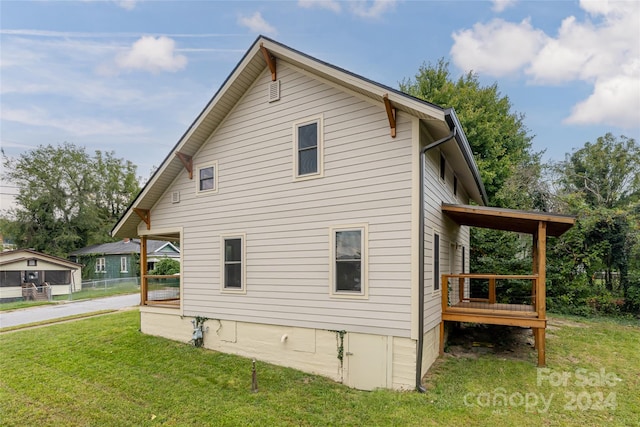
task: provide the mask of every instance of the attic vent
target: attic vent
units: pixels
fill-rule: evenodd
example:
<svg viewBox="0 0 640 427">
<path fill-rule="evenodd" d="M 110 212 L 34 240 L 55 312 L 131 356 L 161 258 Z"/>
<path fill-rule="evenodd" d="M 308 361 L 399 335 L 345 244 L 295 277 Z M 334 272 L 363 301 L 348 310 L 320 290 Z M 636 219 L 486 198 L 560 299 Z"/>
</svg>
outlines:
<svg viewBox="0 0 640 427">
<path fill-rule="evenodd" d="M 268 94 L 268 102 L 272 102 L 277 101 L 280 99 L 280 80 L 276 80 L 269 83 Z"/>
<path fill-rule="evenodd" d="M 173 193 L 172 191 L 172 195 L 171 199 L 172 203 L 179 203 L 180 201 L 180 192 L 178 191 L 174 191 Z"/>
</svg>

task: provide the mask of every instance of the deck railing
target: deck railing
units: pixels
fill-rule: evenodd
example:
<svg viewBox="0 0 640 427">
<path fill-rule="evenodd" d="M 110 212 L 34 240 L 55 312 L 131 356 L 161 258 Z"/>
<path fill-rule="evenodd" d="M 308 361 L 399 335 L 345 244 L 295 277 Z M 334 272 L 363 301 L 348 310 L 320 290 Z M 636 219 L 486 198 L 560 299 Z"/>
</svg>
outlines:
<svg viewBox="0 0 640 427">
<path fill-rule="evenodd" d="M 537 299 L 538 275 L 506 275 L 484 274 L 444 274 L 441 282 L 442 290 L 442 313 L 458 313 L 500 315 L 512 315 L 530 317 L 538 317 L 537 307 L 539 303 Z"/>
<path fill-rule="evenodd" d="M 154 305 L 160 304 L 174 306 L 179 306 L 180 302 L 180 295 L 181 279 L 180 275 L 144 275 L 144 281 L 146 284 L 146 293 L 145 304 Z"/>
</svg>

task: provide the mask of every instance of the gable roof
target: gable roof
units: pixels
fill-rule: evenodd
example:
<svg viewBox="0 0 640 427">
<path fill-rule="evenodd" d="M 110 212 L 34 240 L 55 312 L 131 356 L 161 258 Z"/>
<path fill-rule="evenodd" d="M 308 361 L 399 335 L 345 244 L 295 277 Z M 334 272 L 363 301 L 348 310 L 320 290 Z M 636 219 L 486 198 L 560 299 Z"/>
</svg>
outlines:
<svg viewBox="0 0 640 427">
<path fill-rule="evenodd" d="M 132 239 L 128 241 L 121 241 L 97 244 L 84 247 L 69 254 L 73 256 L 77 256 L 94 254 L 101 255 L 126 255 L 140 252 L 140 241 L 136 239 Z M 154 240 L 147 240 L 147 254 L 154 254 L 161 251 L 166 247 L 172 248 L 172 250 L 179 254 L 179 249 L 169 242 Z"/>
<path fill-rule="evenodd" d="M 179 152 L 192 157 L 222 122 L 248 89 L 267 67 L 266 60 L 261 49 L 262 45 L 277 61 L 282 60 L 299 68 L 319 78 L 359 94 L 381 104 L 384 108 L 384 97 L 387 96 L 393 107 L 420 119 L 427 128 L 434 139 L 446 137 L 456 126 L 455 144 L 446 142 L 446 149 L 453 152 L 466 165 L 462 169 L 460 178 L 469 192 L 472 199 L 480 204 L 486 204 L 487 197 L 476 165 L 468 143 L 453 109 L 444 109 L 434 104 L 424 101 L 317 59 L 263 36 L 259 36 L 203 110 L 164 159 L 161 165 L 152 176 L 111 231 L 112 236 L 124 237 L 137 235 L 137 226 L 141 220 L 133 209 L 151 209 L 185 167 L 175 153 Z"/>
<path fill-rule="evenodd" d="M 9 264 L 28 259 L 39 259 L 47 262 L 51 264 L 77 269 L 83 266 L 82 265 L 68 260 L 66 259 L 43 253 L 29 249 L 19 249 L 10 251 L 0 252 L 0 266 Z"/>
</svg>

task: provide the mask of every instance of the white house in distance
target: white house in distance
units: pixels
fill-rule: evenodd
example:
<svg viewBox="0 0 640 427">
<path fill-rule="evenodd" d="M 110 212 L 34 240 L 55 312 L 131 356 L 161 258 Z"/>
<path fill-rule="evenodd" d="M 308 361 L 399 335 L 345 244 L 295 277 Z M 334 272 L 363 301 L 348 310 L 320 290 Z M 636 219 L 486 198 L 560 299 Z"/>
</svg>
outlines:
<svg viewBox="0 0 640 427">
<path fill-rule="evenodd" d="M 33 284 L 39 293 L 43 293 L 42 287 L 48 285 L 52 296 L 59 295 L 66 295 L 72 292 L 81 290 L 81 265 L 58 257 L 27 249 L 0 252 L 0 301 L 9 301 L 23 298 L 23 283 Z M 34 292 L 34 296 L 39 295 Z"/>
<path fill-rule="evenodd" d="M 360 389 L 388 388 L 405 389 L 421 388 L 421 377 L 439 354 L 444 329 L 443 304 L 449 305 L 447 274 L 468 272 L 469 234 L 466 211 L 451 220 L 442 204 L 469 209 L 468 202 L 484 205 L 487 197 L 468 143 L 454 111 L 430 104 L 326 63 L 267 38 L 259 37 L 111 231 L 114 236 L 179 241 L 182 265 L 179 298 L 164 300 L 156 290 L 158 277 L 142 272 L 141 331 L 182 341 L 192 339 L 191 317 L 208 317 L 205 347 L 321 374 Z M 545 331 L 538 304 L 531 326 Z M 523 221 L 538 226 L 554 218 L 527 217 Z M 532 234 L 543 246 L 545 234 L 531 227 Z M 471 278 L 457 276 L 464 294 Z M 462 294 L 455 302 L 470 302 Z"/>
</svg>

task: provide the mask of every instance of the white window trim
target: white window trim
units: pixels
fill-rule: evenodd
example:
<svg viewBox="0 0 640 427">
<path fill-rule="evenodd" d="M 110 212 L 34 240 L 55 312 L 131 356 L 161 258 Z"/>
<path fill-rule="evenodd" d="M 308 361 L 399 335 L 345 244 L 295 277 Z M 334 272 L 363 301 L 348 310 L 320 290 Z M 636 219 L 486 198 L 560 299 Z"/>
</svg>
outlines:
<svg viewBox="0 0 640 427">
<path fill-rule="evenodd" d="M 246 233 L 240 233 L 224 234 L 220 236 L 220 289 L 221 293 L 230 294 L 247 294 L 247 282 L 246 273 L 247 269 L 246 246 Z M 241 286 L 239 289 L 233 288 L 225 288 L 225 239 L 241 239 Z"/>
<path fill-rule="evenodd" d="M 324 177 L 324 136 L 323 115 L 310 117 L 299 121 L 294 122 L 292 129 L 293 137 L 293 145 L 292 149 L 293 157 L 293 177 L 294 181 L 300 181 Z M 313 123 L 317 123 L 318 136 L 317 139 L 317 152 L 318 156 L 317 161 L 317 165 L 318 169 L 316 173 L 313 173 L 301 175 L 298 174 L 298 128 Z"/>
<path fill-rule="evenodd" d="M 214 161 L 212 162 L 206 163 L 196 166 L 195 171 L 195 175 L 196 195 L 214 194 L 218 193 L 219 184 L 218 179 L 218 161 Z M 213 166 L 214 175 L 213 173 L 214 184 L 213 188 L 205 190 L 200 190 L 200 171 L 203 169 L 209 168 Z"/>
<path fill-rule="evenodd" d="M 369 253 L 368 224 L 363 222 L 362 224 L 353 224 L 336 226 L 330 227 L 330 251 L 329 280 L 329 293 L 331 298 L 350 299 L 368 299 L 368 291 L 369 285 L 368 281 L 369 259 L 368 261 Z M 336 243 L 336 232 L 341 231 L 350 231 L 353 230 L 361 230 L 361 244 L 362 251 L 361 255 L 362 269 L 362 281 L 361 292 L 357 293 L 344 291 L 337 291 L 336 288 L 337 283 L 335 278 L 336 270 L 336 255 L 335 251 Z"/>
<path fill-rule="evenodd" d="M 121 267 L 120 272 L 123 273 L 128 273 L 129 267 L 129 261 L 128 257 L 124 256 L 120 258 Z"/>
<path fill-rule="evenodd" d="M 106 258 L 104 257 L 98 257 L 97 259 L 96 257 L 95 272 L 98 273 L 106 273 Z M 102 269 L 98 269 L 99 264 L 100 265 L 102 266 Z"/>
</svg>

